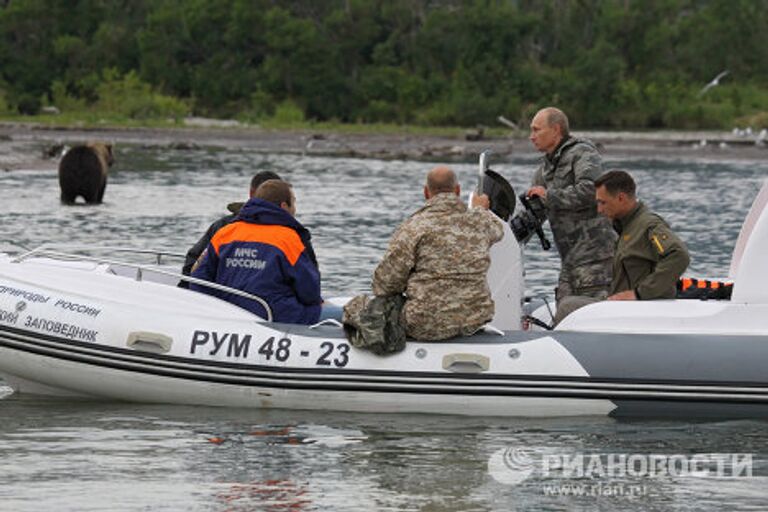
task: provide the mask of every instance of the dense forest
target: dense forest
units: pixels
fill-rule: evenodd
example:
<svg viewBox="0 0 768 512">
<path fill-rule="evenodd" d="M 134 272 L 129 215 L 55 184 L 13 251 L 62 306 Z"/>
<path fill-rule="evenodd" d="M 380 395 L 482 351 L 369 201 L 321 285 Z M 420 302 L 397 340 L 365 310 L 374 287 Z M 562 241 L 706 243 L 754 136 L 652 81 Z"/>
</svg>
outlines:
<svg viewBox="0 0 768 512">
<path fill-rule="evenodd" d="M 768 127 L 768 0 L 0 0 L 0 115 L 36 114 L 45 111 L 92 113 L 137 119 L 176 118 L 191 115 L 258 121 L 271 118 L 352 123 L 388 123 L 439 126 L 496 125 L 499 114 L 525 125 L 536 108 L 551 104 L 562 107 L 580 127 L 647 128 L 729 128 L 737 124 Z M 717 86 L 704 86 L 723 72 Z"/>
</svg>

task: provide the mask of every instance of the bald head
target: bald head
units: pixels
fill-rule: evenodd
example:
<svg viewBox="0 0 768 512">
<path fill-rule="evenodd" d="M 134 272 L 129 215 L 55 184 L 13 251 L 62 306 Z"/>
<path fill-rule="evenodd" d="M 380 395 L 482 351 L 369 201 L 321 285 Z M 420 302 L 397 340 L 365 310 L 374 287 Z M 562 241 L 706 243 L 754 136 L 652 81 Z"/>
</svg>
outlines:
<svg viewBox="0 0 768 512">
<path fill-rule="evenodd" d="M 427 198 L 441 193 L 454 193 L 458 195 L 460 192 L 456 174 L 449 168 L 445 166 L 437 166 L 428 173 L 425 189 L 425 196 L 428 192 Z"/>
</svg>

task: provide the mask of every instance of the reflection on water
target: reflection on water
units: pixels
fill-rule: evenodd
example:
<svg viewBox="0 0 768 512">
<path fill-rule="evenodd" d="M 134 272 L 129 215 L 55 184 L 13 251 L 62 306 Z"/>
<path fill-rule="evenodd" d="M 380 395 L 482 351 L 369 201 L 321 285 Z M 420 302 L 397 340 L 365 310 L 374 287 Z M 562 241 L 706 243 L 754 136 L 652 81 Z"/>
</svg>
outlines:
<svg viewBox="0 0 768 512">
<path fill-rule="evenodd" d="M 7 397 L 0 401 L 0 510 L 437 510 L 698 510 L 724 506 L 729 510 L 764 509 L 767 430 L 762 422 L 689 423 L 648 421 L 620 422 L 605 418 L 533 420 L 217 409 L 186 407 L 32 401 Z M 270 168 L 295 184 L 300 219 L 312 231 L 327 294 L 367 291 L 371 274 L 394 227 L 421 203 L 425 163 L 254 154 L 246 151 L 163 151 L 122 147 L 108 185 L 105 205 L 64 207 L 59 204 L 55 172 L 12 172 L 0 174 L 0 250 L 56 242 L 165 248 L 184 253 L 213 220 L 224 213 L 227 202 L 244 199 L 252 173 Z M 739 227 L 768 169 L 767 163 L 650 161 L 613 158 L 608 166 L 629 169 L 638 181 L 641 198 L 671 223 L 689 245 L 692 254 L 691 275 L 725 275 Z M 547 494 L 544 486 L 554 482 L 533 476 L 515 485 L 501 484 L 488 474 L 488 458 L 500 449 L 519 447 L 532 451 L 662 454 L 725 452 L 753 453 L 756 479 L 662 478 L 649 481 L 616 476 L 602 484 L 647 484 L 649 491 L 641 496 L 561 496 Z M 526 249 L 527 287 L 533 293 L 547 293 L 555 285 L 558 259 L 532 244 Z M 492 166 L 522 192 L 529 180 L 534 161 L 516 160 Z M 475 164 L 454 165 L 465 191 L 475 185 Z"/>
<path fill-rule="evenodd" d="M 759 510 L 763 505 L 767 471 L 764 424 L 757 422 L 689 423 L 650 421 L 620 422 L 606 418 L 548 419 L 510 419 L 277 411 L 86 403 L 51 403 L 11 399 L 2 402 L 0 426 L 0 509 L 5 510 L 424 510 L 454 511 L 477 510 L 699 510 L 727 503 L 727 510 Z M 650 479 L 616 474 L 599 480 L 603 488 L 643 486 L 644 494 L 636 497 L 552 496 L 552 490 L 585 483 L 583 479 L 546 477 L 534 474 L 516 483 L 501 483 L 489 475 L 489 459 L 498 449 L 519 448 L 531 453 L 584 454 L 643 454 L 752 453 L 754 470 L 752 478 L 715 479 L 691 476 L 658 476 Z"/>
</svg>

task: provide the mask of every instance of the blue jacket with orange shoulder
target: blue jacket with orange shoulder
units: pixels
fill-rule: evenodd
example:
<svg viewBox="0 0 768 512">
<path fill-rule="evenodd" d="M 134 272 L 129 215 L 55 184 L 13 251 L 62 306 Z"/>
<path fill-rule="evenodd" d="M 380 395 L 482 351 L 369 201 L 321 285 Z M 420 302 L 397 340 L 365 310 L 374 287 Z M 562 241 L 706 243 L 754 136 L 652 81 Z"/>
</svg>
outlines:
<svg viewBox="0 0 768 512">
<path fill-rule="evenodd" d="M 308 231 L 292 215 L 276 205 L 253 197 L 243 207 L 239 213 L 236 221 L 221 228 L 212 238 L 199 266 L 192 272 L 192 276 L 238 289 L 258 296 L 266 300 L 273 312 L 273 321 L 301 324 L 311 324 L 318 321 L 321 309 L 320 274 L 310 257 L 302 239 L 308 239 Z M 258 302 L 203 286 L 192 284 L 191 289 L 219 297 L 255 313 L 262 317 L 266 317 L 264 309 Z"/>
</svg>

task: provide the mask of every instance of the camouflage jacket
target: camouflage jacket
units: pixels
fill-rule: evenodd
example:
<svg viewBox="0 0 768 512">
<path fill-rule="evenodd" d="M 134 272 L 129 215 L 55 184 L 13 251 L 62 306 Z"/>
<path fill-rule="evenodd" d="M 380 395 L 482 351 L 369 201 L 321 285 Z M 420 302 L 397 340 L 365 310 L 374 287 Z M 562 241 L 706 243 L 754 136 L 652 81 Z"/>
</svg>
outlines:
<svg viewBox="0 0 768 512">
<path fill-rule="evenodd" d="M 602 160 L 597 150 L 590 141 L 569 136 L 552 154 L 545 155 L 542 163 L 535 173 L 532 182 L 536 186 L 544 186 L 547 190 L 546 202 L 548 217 L 556 246 L 560 255 L 563 267 L 575 267 L 612 258 L 616 237 L 609 221 L 597 213 L 594 182 L 603 172 Z"/>
<path fill-rule="evenodd" d="M 407 335 L 420 340 L 440 340 L 459 335 L 470 335 L 493 318 L 494 307 L 486 277 L 490 263 L 489 248 L 503 237 L 501 222 L 490 212 L 481 208 L 469 210 L 454 193 L 442 193 L 431 198 L 395 231 L 383 259 L 375 270 L 373 278 L 373 293 L 378 296 L 405 293 L 406 299 L 403 314 Z"/>
<path fill-rule="evenodd" d="M 666 222 L 659 216 L 649 211 L 641 202 L 623 219 L 615 221 L 614 226 L 619 234 L 613 268 L 612 294 L 627 290 L 634 290 L 638 299 L 648 299 L 675 298 L 677 281 L 688 265 L 690 260 L 688 251 L 685 245 L 672 231 Z"/>
</svg>

